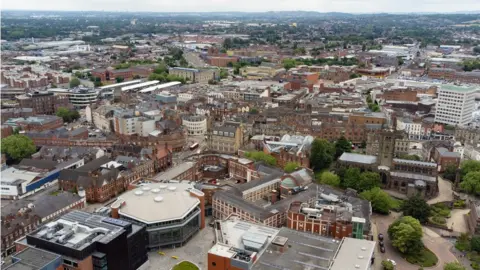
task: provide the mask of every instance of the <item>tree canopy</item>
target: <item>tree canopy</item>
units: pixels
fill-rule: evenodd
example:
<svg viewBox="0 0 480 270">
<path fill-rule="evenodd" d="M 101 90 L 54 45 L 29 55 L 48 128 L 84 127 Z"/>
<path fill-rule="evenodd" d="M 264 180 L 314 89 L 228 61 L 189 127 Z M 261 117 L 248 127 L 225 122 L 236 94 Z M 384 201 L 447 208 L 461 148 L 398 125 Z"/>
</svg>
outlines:
<svg viewBox="0 0 480 270">
<path fill-rule="evenodd" d="M 387 260 L 383 260 L 381 264 L 383 268 L 383 270 L 394 270 L 394 266 L 392 262 Z"/>
<path fill-rule="evenodd" d="M 388 214 L 391 208 L 394 207 L 395 203 L 393 198 L 388 194 L 384 191 L 378 187 L 376 187 L 369 190 L 364 191 L 360 193 L 360 197 L 371 202 L 372 210 L 377 213 L 384 214 Z"/>
<path fill-rule="evenodd" d="M 335 174 L 327 171 L 322 173 L 321 173 L 318 178 L 319 182 L 322 184 L 331 185 L 329 186 L 338 187 L 340 186 L 340 177 Z"/>
<path fill-rule="evenodd" d="M 290 173 L 295 171 L 296 169 L 300 167 L 300 166 L 301 165 L 296 162 L 287 162 L 285 166 L 284 165 L 284 170 L 286 173 Z"/>
<path fill-rule="evenodd" d="M 16 161 L 20 161 L 24 158 L 29 157 L 36 152 L 36 147 L 33 142 L 29 137 L 22 135 L 12 135 L 1 139 L 1 152 L 5 154 L 12 159 Z"/>
<path fill-rule="evenodd" d="M 412 254 L 418 252 L 422 249 L 423 245 L 421 238 L 423 234 L 422 229 L 420 222 L 416 219 L 410 216 L 403 216 L 395 221 L 389 226 L 388 231 L 389 236 L 392 241 L 392 245 L 396 248 L 402 253 L 407 254 Z"/>
<path fill-rule="evenodd" d="M 335 146 L 331 143 L 324 139 L 315 139 L 312 144 L 310 159 L 310 163 L 313 170 L 319 171 L 330 166 L 334 159 L 335 151 Z"/>
<path fill-rule="evenodd" d="M 460 166 L 461 170 L 462 176 L 464 176 L 470 172 L 479 171 L 480 171 L 480 161 L 472 160 L 465 160 L 467 161 L 463 161 Z"/>
<path fill-rule="evenodd" d="M 479 195 L 480 193 L 480 171 L 473 171 L 468 173 L 462 178 L 462 182 L 460 184 L 460 188 L 465 192 L 471 194 Z"/>
<path fill-rule="evenodd" d="M 446 263 L 444 266 L 444 270 L 466 270 L 466 268 L 464 266 L 457 262 L 449 262 L 451 263 Z"/>
<path fill-rule="evenodd" d="M 255 161 L 263 161 L 269 165 L 273 165 L 272 166 L 276 165 L 276 159 L 272 156 L 265 153 L 261 151 L 254 151 L 252 152 L 246 152 L 245 155 L 246 157 L 254 160 Z"/>
<path fill-rule="evenodd" d="M 75 77 L 71 77 L 73 78 L 71 79 L 69 84 L 70 88 L 73 88 L 79 86 L 81 83 L 79 79 Z"/>
<path fill-rule="evenodd" d="M 342 185 L 346 188 L 351 188 L 356 190 L 360 192 L 374 188 L 380 186 L 380 176 L 378 173 L 369 171 L 361 172 L 359 168 L 348 168 L 345 172 L 343 177 L 343 181 Z"/>
<path fill-rule="evenodd" d="M 80 115 L 78 111 L 74 110 L 70 110 L 67 108 L 61 107 L 57 110 L 56 114 L 57 116 L 62 118 L 64 122 L 69 123 L 74 121 L 80 118 Z"/>
<path fill-rule="evenodd" d="M 457 169 L 457 166 L 454 164 L 451 164 L 447 165 L 444 172 L 443 177 L 444 178 L 451 181 L 455 181 Z"/>
<path fill-rule="evenodd" d="M 347 140 L 344 136 L 341 136 L 335 143 L 335 147 L 336 151 L 335 158 L 337 158 L 341 156 L 344 152 L 351 152 L 352 148 L 351 142 Z"/>
<path fill-rule="evenodd" d="M 431 209 L 430 207 L 424 199 L 418 195 L 416 195 L 411 197 L 403 203 L 402 208 L 403 214 L 406 216 L 410 216 L 418 220 L 422 223 L 426 223 L 431 214 Z"/>
</svg>

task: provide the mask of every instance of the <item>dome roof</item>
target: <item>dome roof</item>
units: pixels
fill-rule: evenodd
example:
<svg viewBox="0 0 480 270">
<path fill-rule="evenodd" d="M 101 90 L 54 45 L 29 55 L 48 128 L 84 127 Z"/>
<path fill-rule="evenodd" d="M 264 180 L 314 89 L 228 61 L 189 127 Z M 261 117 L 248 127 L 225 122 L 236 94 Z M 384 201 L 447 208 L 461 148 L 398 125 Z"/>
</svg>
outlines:
<svg viewBox="0 0 480 270">
<path fill-rule="evenodd" d="M 286 177 L 286 178 L 282 180 L 281 185 L 282 187 L 289 188 L 293 188 L 297 186 L 296 181 L 291 177 Z"/>
</svg>

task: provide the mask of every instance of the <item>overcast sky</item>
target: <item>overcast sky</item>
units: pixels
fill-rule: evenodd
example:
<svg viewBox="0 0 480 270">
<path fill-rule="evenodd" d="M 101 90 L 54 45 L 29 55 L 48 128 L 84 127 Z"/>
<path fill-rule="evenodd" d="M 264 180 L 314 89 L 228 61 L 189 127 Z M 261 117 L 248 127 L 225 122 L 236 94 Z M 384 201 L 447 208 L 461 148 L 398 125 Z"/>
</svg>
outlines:
<svg viewBox="0 0 480 270">
<path fill-rule="evenodd" d="M 343 12 L 358 13 L 381 12 L 445 12 L 468 11 L 480 11 L 480 0 L 1 0 L 1 9 L 55 10 L 64 10 L 127 11 L 187 12 L 230 11 L 284 11 L 297 10 L 327 12 Z"/>
</svg>

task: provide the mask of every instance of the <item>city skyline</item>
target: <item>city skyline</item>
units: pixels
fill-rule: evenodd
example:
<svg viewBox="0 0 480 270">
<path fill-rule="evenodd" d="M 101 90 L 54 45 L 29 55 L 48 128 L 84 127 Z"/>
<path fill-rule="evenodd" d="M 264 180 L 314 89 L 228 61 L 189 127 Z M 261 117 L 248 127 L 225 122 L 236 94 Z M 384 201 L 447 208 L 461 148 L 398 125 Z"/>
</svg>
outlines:
<svg viewBox="0 0 480 270">
<path fill-rule="evenodd" d="M 109 0 L 89 0 L 80 2 L 74 1 L 68 1 L 52 0 L 39 2 L 32 0 L 26 0 L 21 3 L 11 0 L 3 1 L 2 10 L 64 11 L 105 11 L 128 12 L 257 12 L 280 11 L 294 11 L 298 10 L 305 11 L 328 12 L 363 13 L 460 13 L 477 12 L 480 8 L 480 2 L 473 0 L 459 0 L 454 3 L 444 0 L 432 0 L 420 1 L 408 0 L 400 2 L 389 0 L 384 1 L 380 0 L 342 0 L 338 1 L 328 0 L 322 0 L 313 2 L 307 0 L 291 1 L 287 0 L 275 1 L 259 1 L 247 0 L 242 2 L 238 2 L 230 0 L 213 0 L 206 3 L 193 0 L 186 0 L 171 2 L 158 2 L 150 0 L 142 0 L 133 2 L 129 0 L 121 0 L 117 1 Z"/>
</svg>

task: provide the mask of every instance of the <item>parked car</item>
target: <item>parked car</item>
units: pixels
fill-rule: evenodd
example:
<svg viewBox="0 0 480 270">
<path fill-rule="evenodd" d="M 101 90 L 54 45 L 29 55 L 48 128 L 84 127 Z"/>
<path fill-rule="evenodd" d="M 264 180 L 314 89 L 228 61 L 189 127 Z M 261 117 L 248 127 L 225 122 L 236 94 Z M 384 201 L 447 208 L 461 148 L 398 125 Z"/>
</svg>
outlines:
<svg viewBox="0 0 480 270">
<path fill-rule="evenodd" d="M 384 235 L 381 233 L 378 234 L 378 239 L 379 241 L 383 241 L 384 239 Z"/>
<path fill-rule="evenodd" d="M 379 245 L 380 247 L 384 247 L 384 242 L 383 241 L 379 241 Z"/>
<path fill-rule="evenodd" d="M 385 253 L 385 247 L 383 246 L 380 247 L 380 252 L 383 253 Z"/>
</svg>

